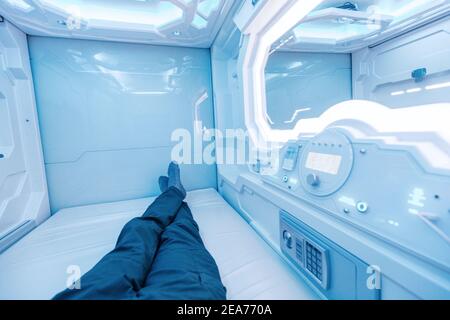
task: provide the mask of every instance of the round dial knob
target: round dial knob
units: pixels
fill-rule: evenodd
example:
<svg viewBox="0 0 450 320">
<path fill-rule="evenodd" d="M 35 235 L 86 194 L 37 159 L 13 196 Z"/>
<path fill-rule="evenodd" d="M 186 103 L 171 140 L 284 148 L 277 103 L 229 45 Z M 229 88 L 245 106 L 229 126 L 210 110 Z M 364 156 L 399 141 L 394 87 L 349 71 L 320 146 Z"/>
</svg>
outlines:
<svg viewBox="0 0 450 320">
<path fill-rule="evenodd" d="M 312 186 L 315 187 L 319 186 L 320 182 L 319 176 L 313 173 L 312 173 L 307 175 L 307 183 Z"/>
<path fill-rule="evenodd" d="M 286 229 L 283 233 L 283 239 L 285 243 L 288 248 L 292 248 L 292 236 Z"/>
</svg>

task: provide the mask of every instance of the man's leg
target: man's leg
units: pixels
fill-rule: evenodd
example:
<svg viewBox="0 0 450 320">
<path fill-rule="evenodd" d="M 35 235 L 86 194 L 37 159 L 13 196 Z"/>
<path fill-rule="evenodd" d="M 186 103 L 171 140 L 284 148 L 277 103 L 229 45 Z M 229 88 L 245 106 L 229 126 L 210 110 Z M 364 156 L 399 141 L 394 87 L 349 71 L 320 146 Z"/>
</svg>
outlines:
<svg viewBox="0 0 450 320">
<path fill-rule="evenodd" d="M 140 298 L 145 299 L 226 299 L 226 290 L 221 281 L 219 272 L 216 263 L 205 247 L 199 233 L 199 229 L 197 224 L 194 220 L 188 206 L 185 202 L 181 207 L 174 221 L 166 228 L 161 237 L 161 243 L 149 274 L 146 281 L 145 287 L 140 290 Z"/>
<path fill-rule="evenodd" d="M 120 234 L 115 249 L 102 258 L 90 271 L 83 275 L 80 281 L 81 289 L 67 289 L 55 296 L 54 299 L 134 299 L 139 298 L 139 291 L 144 284 L 154 259 L 159 243 L 161 235 L 166 227 L 172 222 L 183 203 L 184 195 L 174 187 L 170 187 L 152 203 L 141 217 L 133 219 L 125 225 Z"/>
</svg>

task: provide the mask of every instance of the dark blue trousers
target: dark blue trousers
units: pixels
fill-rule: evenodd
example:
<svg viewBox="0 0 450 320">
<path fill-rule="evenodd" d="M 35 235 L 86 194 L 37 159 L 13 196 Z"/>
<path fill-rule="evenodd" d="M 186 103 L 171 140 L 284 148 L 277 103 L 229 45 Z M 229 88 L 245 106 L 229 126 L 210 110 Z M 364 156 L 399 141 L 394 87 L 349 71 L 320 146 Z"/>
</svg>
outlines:
<svg viewBox="0 0 450 320">
<path fill-rule="evenodd" d="M 67 289 L 56 295 L 53 299 L 195 299 L 226 299 L 226 290 L 221 281 L 217 266 L 213 258 L 206 249 L 199 234 L 199 229 L 197 224 L 194 220 L 188 206 L 177 189 L 171 188 L 162 194 L 148 207 L 142 217 L 136 218 L 127 223 L 121 232 L 114 250 L 106 255 L 88 272 L 81 277 L 80 284 L 81 289 Z"/>
</svg>

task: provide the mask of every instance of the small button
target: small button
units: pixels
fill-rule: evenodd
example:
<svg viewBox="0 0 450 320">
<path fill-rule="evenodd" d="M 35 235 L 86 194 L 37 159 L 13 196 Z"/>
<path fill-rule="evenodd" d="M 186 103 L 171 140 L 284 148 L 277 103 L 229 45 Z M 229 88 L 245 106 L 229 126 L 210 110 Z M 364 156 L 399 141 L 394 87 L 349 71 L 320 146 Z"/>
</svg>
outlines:
<svg viewBox="0 0 450 320">
<path fill-rule="evenodd" d="M 288 181 L 288 175 L 287 177 L 286 175 L 282 177 L 282 181 L 285 183 L 289 182 Z"/>
<path fill-rule="evenodd" d="M 365 202 L 359 201 L 356 205 L 357 210 L 361 213 L 363 213 L 367 212 L 368 208 L 368 204 Z"/>
</svg>

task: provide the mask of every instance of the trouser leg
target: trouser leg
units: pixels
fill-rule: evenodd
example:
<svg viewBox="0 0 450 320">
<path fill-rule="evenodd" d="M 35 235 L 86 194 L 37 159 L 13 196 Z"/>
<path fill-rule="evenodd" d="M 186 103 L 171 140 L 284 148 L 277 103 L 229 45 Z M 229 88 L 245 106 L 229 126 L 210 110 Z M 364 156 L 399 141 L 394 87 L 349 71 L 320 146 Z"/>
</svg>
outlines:
<svg viewBox="0 0 450 320">
<path fill-rule="evenodd" d="M 135 299 L 139 297 L 139 291 L 145 283 L 159 245 L 161 235 L 166 227 L 173 221 L 183 202 L 183 196 L 174 188 L 170 188 L 156 199 L 147 209 L 142 217 L 132 219 L 125 225 L 120 234 L 115 248 L 101 259 L 91 270 L 80 278 L 80 289 L 67 289 L 55 296 L 54 299 Z"/>
<path fill-rule="evenodd" d="M 188 206 L 184 203 L 181 207 L 174 221 L 166 228 L 161 237 L 161 243 L 149 274 L 146 281 L 145 287 L 140 290 L 141 299 L 226 299 L 226 290 L 221 281 L 219 272 L 216 263 L 205 247 L 199 233 L 199 229 L 197 224 L 194 220 Z"/>
</svg>

